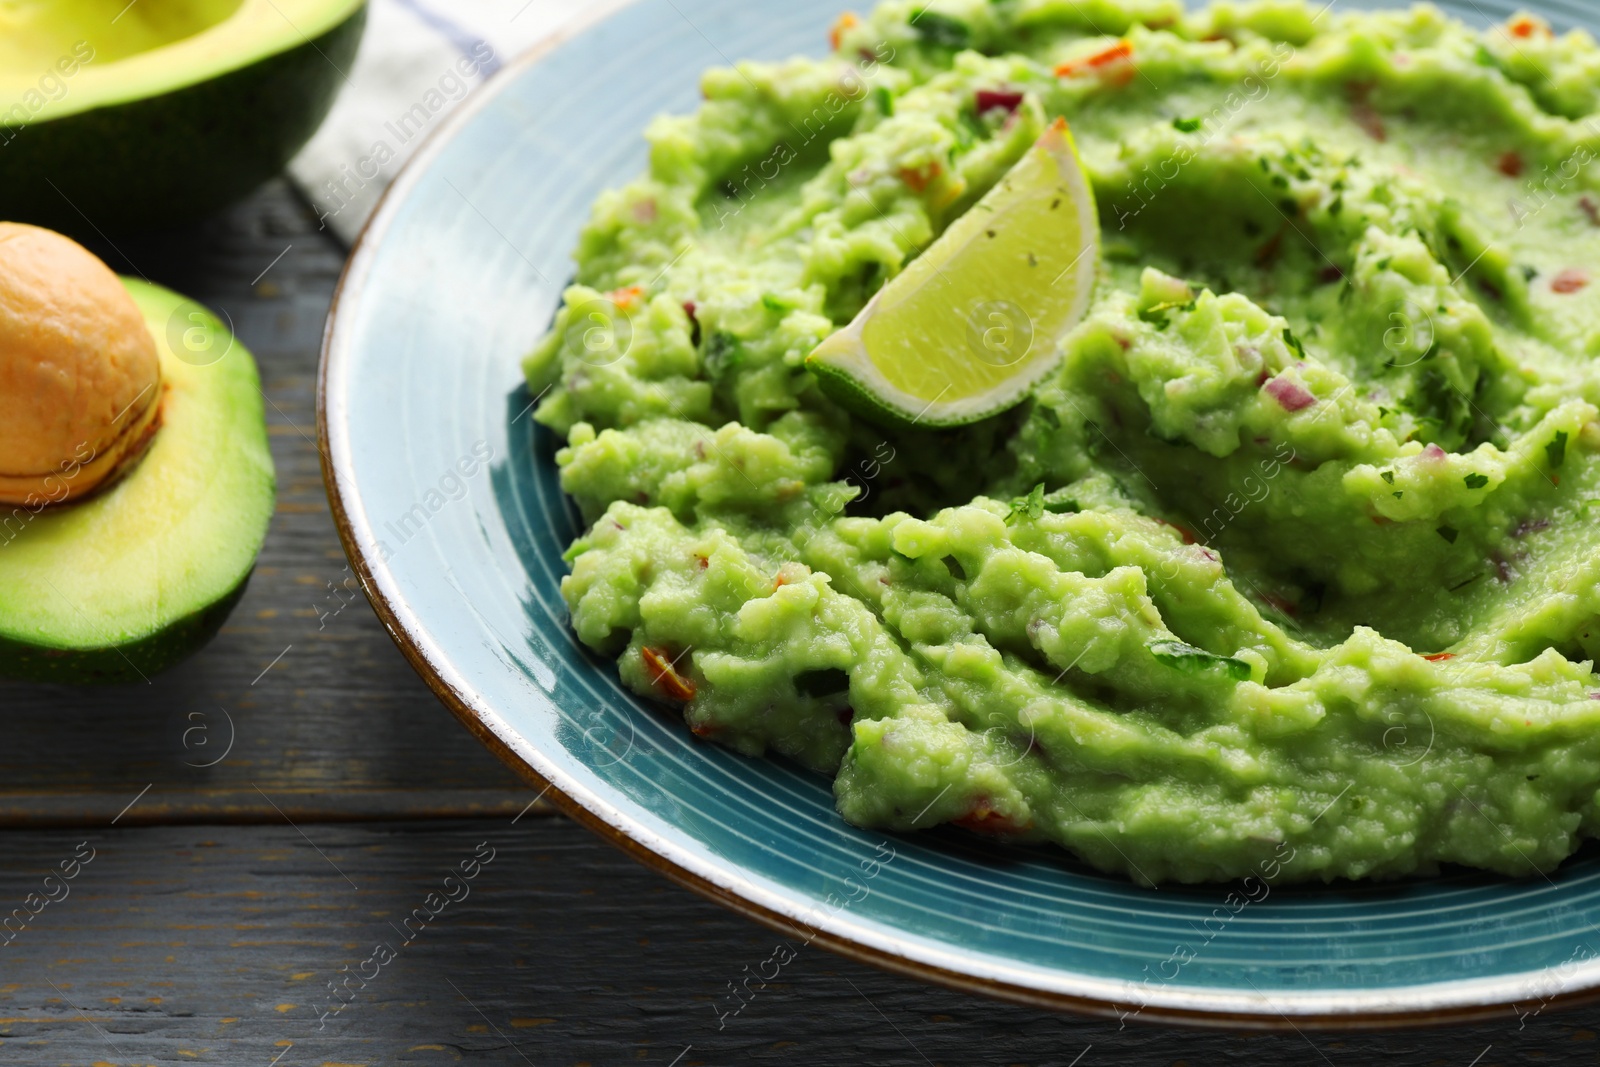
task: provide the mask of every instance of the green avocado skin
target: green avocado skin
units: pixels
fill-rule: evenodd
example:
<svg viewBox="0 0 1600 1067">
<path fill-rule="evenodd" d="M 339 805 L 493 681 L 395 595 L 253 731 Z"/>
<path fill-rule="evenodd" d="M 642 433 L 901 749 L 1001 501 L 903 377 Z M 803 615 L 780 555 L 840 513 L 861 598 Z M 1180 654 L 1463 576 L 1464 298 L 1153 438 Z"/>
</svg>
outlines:
<svg viewBox="0 0 1600 1067">
<path fill-rule="evenodd" d="M 279 172 L 318 129 L 343 85 L 365 26 L 366 6 L 322 36 L 222 76 L 158 96 L 137 99 L 15 129 L 0 127 L 0 218 L 46 226 L 84 239 L 98 232 L 131 232 L 203 216 L 240 198 Z"/>
<path fill-rule="evenodd" d="M 0 679 L 72 685 L 112 685 L 145 682 L 199 650 L 214 637 L 245 593 L 250 574 L 222 599 L 138 641 L 108 648 L 77 651 L 54 649 L 0 637 Z"/>
</svg>

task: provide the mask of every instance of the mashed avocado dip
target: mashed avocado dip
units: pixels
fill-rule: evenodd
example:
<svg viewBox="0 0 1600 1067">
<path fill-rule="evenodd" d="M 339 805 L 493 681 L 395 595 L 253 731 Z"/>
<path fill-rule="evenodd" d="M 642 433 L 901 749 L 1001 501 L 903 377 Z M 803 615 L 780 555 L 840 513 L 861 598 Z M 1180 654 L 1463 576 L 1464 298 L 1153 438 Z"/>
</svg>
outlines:
<svg viewBox="0 0 1600 1067">
<path fill-rule="evenodd" d="M 909 830 L 949 822 L 1014 839 L 1056 841 L 1097 867 L 1145 882 L 1390 877 L 1457 863 L 1516 875 L 1551 869 L 1600 826 L 1600 47 L 1527 16 L 1480 34 L 1427 7 L 1370 14 L 1282 0 L 1185 10 L 1177 0 L 890 0 L 869 16 L 840 19 L 831 56 L 709 71 L 699 113 L 653 123 L 649 174 L 597 203 L 555 326 L 524 365 L 543 423 L 566 437 L 561 480 L 594 526 L 571 547 L 564 593 L 581 640 L 619 659 L 621 678 L 638 693 L 678 706 L 692 731 L 749 754 L 776 753 L 833 776 L 841 814 L 858 825 Z M 1058 115 L 1069 120 L 1098 200 L 1102 252 L 1093 303 L 1058 367 L 1019 407 L 958 430 L 881 429 L 825 399 L 803 360 L 993 185 Z"/>
</svg>

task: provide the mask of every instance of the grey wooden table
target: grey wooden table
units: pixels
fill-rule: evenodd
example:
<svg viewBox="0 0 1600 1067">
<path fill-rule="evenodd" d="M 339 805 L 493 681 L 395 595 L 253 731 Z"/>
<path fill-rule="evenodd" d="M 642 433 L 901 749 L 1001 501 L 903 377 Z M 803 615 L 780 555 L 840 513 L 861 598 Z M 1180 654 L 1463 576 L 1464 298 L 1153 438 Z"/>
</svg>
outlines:
<svg viewBox="0 0 1600 1067">
<path fill-rule="evenodd" d="M 920 984 L 810 948 L 725 1027 L 713 1008 L 730 983 L 771 954 L 776 935 L 664 881 L 552 811 L 461 729 L 405 664 L 351 579 L 328 514 L 315 441 L 313 394 L 320 330 L 345 253 L 279 183 L 222 216 L 188 231 L 95 246 L 115 266 L 185 292 L 226 316 L 261 364 L 279 486 L 278 510 L 250 590 L 217 641 L 153 684 L 94 691 L 0 683 L 0 914 L 22 906 L 64 862 L 77 876 L 0 945 L 0 1064 L 190 1064 L 313 1065 L 419 1063 L 680 1065 L 728 1063 L 1026 1065 L 1366 1064 L 1374 1060 L 1445 1067 L 1596 1063 L 1600 1009 L 1536 1014 L 1472 1028 L 1365 1035 L 1243 1035 L 1116 1024 L 1031 1010 Z M 413 916 L 465 860 L 477 872 L 464 896 L 423 922 Z"/>
</svg>

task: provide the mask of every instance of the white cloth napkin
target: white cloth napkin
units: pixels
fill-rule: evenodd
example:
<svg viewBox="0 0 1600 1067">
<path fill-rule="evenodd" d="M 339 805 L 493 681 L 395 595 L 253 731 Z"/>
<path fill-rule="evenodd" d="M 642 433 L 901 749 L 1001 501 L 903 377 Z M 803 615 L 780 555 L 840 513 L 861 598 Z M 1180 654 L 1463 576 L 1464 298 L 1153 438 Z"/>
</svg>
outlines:
<svg viewBox="0 0 1600 1067">
<path fill-rule="evenodd" d="M 349 80 L 323 127 L 289 166 L 289 176 L 318 211 L 324 225 L 348 244 L 354 240 L 386 188 L 415 149 L 471 91 L 531 46 L 583 18 L 620 5 L 627 0 L 370 0 L 367 29 L 356 60 L 345 73 Z"/>
</svg>

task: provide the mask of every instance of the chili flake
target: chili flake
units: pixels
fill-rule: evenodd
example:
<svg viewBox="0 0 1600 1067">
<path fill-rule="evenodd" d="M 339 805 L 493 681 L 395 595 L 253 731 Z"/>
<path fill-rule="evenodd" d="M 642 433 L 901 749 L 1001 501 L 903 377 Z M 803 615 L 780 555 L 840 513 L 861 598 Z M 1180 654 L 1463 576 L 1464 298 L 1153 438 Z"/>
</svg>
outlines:
<svg viewBox="0 0 1600 1067">
<path fill-rule="evenodd" d="M 694 698 L 696 694 L 696 687 L 693 682 L 679 674 L 675 667 L 675 660 L 669 659 L 665 651 L 647 646 L 641 649 L 641 656 L 654 685 L 667 696 L 676 700 L 686 702 Z"/>
</svg>

